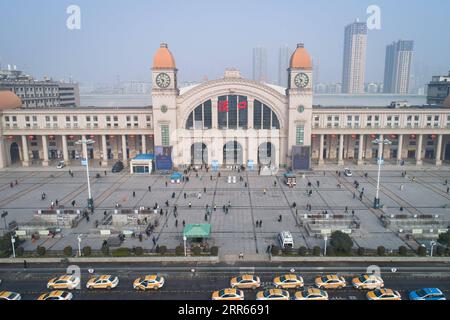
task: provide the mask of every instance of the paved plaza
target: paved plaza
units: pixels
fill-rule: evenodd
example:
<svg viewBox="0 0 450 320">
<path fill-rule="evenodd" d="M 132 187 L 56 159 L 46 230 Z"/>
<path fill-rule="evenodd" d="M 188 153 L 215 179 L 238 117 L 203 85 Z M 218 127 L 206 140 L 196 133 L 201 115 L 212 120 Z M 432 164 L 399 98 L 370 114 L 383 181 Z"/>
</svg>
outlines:
<svg viewBox="0 0 450 320">
<path fill-rule="evenodd" d="M 168 213 L 160 217 L 160 224 L 148 238 L 145 234 L 141 244 L 137 238 L 128 238 L 122 243 L 124 247 L 142 246 L 147 249 L 154 249 L 153 236 L 158 244 L 174 248 L 182 243 L 182 223 L 211 223 L 211 237 L 208 241 L 210 246 L 219 246 L 221 255 L 235 255 L 241 252 L 247 255 L 264 255 L 268 245 L 275 244 L 277 234 L 284 230 L 290 231 L 294 238 L 295 247 L 305 246 L 311 248 L 325 245 L 322 237 L 310 236 L 301 221 L 305 214 L 322 214 L 324 210 L 331 215 L 353 216 L 360 221 L 360 227 L 351 232 L 356 247 L 375 248 L 382 245 L 389 249 L 398 249 L 400 245 L 414 246 L 414 242 L 406 240 L 396 232 L 384 227 L 380 219 L 381 215 L 400 214 L 400 207 L 403 207 L 402 215 L 436 215 L 450 219 L 450 197 L 445 180 L 450 180 L 450 172 L 447 167 L 409 168 L 387 166 L 382 171 L 380 199 L 384 207 L 380 210 L 371 209 L 375 195 L 377 174 L 376 167 L 370 166 L 363 170 L 355 168 L 352 177 L 337 176 L 335 167 L 328 166 L 325 170 L 317 169 L 303 175 L 297 173 L 297 186 L 291 189 L 283 183 L 283 171 L 276 176 L 258 176 L 257 172 L 222 171 L 220 178 L 216 172 L 189 172 L 189 181 L 181 184 L 171 184 L 167 175 L 130 175 L 126 170 L 118 175 L 108 171 L 106 177 L 101 169 L 94 169 L 91 173 L 91 183 L 96 210 L 87 222 L 84 218 L 76 228 L 62 230 L 63 237 L 42 237 L 34 243 L 28 239 L 24 246 L 27 251 L 42 245 L 48 249 L 61 250 L 68 245 L 77 246 L 77 235 L 83 234 L 82 246 L 90 246 L 94 249 L 100 249 L 103 240 L 95 226 L 95 221 L 103 218 L 104 211 L 112 211 L 118 202 L 122 208 L 137 209 L 141 207 L 153 207 L 157 203 L 166 210 L 165 202 L 169 201 Z M 52 200 L 67 208 L 72 208 L 72 200 L 76 202 L 75 208 L 85 209 L 87 194 L 86 172 L 80 167 L 73 167 L 74 177 L 69 176 L 68 167 L 61 170 L 36 168 L 21 169 L 15 168 L 0 171 L 0 209 L 8 211 L 7 222 L 14 220 L 20 225 L 31 220 L 38 209 L 48 209 Z M 218 208 L 205 218 L 206 204 L 212 209 L 215 204 Z M 228 184 L 228 176 L 237 176 L 236 184 Z M 230 202 L 232 207 L 226 215 L 222 208 Z M 363 187 L 365 191 L 361 202 L 358 196 Z M 174 204 L 179 210 L 176 218 L 173 212 Z M 360 183 L 357 191 L 353 184 L 356 179 Z M 47 194 L 46 200 L 41 200 L 42 191 Z M 310 213 L 305 209 L 308 203 L 312 207 Z M 258 220 L 262 221 L 262 227 L 255 227 Z M 306 193 L 310 188 L 313 192 L 310 197 Z M 10 183 L 17 180 L 18 184 L 11 187 Z M 400 173 L 404 170 L 408 171 L 405 177 Z M 102 177 L 96 178 L 97 172 Z"/>
</svg>

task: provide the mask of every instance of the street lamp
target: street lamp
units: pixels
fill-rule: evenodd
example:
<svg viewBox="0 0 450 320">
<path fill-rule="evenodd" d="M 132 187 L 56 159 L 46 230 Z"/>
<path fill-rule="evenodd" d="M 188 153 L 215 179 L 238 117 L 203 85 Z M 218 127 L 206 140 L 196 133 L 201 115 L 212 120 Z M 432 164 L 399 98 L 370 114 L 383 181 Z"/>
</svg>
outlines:
<svg viewBox="0 0 450 320">
<path fill-rule="evenodd" d="M 375 196 L 373 208 L 375 209 L 379 209 L 380 207 L 380 201 L 379 196 L 380 184 L 381 166 L 383 163 L 383 158 L 382 154 L 383 153 L 379 154 L 377 159 L 378 165 L 378 174 L 377 181 L 376 196 Z M 382 150 L 382 146 L 385 145 L 389 145 L 393 143 L 389 140 L 387 139 L 381 140 L 383 139 L 377 139 L 371 142 L 374 144 L 376 144 L 379 146 L 379 150 Z"/>
<path fill-rule="evenodd" d="M 327 243 L 328 237 L 326 234 L 324 237 L 324 256 L 326 256 L 327 252 Z"/>
<path fill-rule="evenodd" d="M 87 145 L 91 145 L 95 143 L 96 142 L 91 139 L 83 139 L 76 142 L 74 143 L 78 145 L 83 145 L 83 150 L 84 148 L 86 151 L 86 159 L 85 157 L 86 165 L 87 180 L 88 188 L 88 209 L 89 207 L 92 211 L 94 208 L 94 204 L 91 192 L 90 180 L 89 171 L 89 157 L 87 153 L 87 149 Z M 85 144 L 86 146 L 85 148 L 84 146 Z"/>
<path fill-rule="evenodd" d="M 184 252 L 185 258 L 187 255 L 187 250 L 186 245 L 187 237 L 185 236 L 183 236 L 184 246 Z"/>
<path fill-rule="evenodd" d="M 78 254 L 80 258 L 81 256 L 81 246 L 82 234 L 79 234 L 77 238 L 78 240 Z"/>
<path fill-rule="evenodd" d="M 436 242 L 434 241 L 430 241 L 430 248 L 431 246 L 430 251 L 430 257 L 433 257 L 433 248 L 436 244 Z"/>
<path fill-rule="evenodd" d="M 11 235 L 11 240 L 12 248 L 13 256 L 14 260 L 16 258 L 15 249 L 15 244 L 16 240 L 14 236 L 15 235 Z"/>
</svg>

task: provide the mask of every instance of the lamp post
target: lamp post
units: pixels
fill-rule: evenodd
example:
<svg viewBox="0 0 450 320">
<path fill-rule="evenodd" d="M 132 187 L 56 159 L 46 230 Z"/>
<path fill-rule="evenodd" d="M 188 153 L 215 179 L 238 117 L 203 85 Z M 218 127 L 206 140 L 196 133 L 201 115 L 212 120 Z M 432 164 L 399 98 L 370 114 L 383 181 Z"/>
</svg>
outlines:
<svg viewBox="0 0 450 320">
<path fill-rule="evenodd" d="M 16 258 L 15 249 L 15 244 L 16 240 L 14 236 L 15 235 L 11 235 L 11 240 L 12 248 L 13 256 L 14 260 Z"/>
<path fill-rule="evenodd" d="M 436 244 L 436 242 L 434 241 L 430 241 L 430 248 L 431 246 L 430 251 L 430 257 L 433 257 L 433 248 Z"/>
<path fill-rule="evenodd" d="M 92 196 L 90 183 L 89 168 L 89 157 L 87 153 L 87 145 L 90 145 L 94 144 L 96 142 L 91 139 L 83 139 L 76 142 L 75 143 L 75 144 L 83 146 L 83 150 L 85 148 L 86 150 L 86 159 L 85 157 L 86 165 L 87 182 L 88 186 L 88 206 L 92 211 L 94 208 L 94 204 Z M 86 149 L 84 146 L 85 145 L 86 145 Z"/>
<path fill-rule="evenodd" d="M 379 154 L 377 159 L 378 165 L 378 172 L 377 181 L 376 194 L 373 207 L 375 209 L 379 209 L 380 207 L 380 201 L 379 196 L 380 184 L 381 166 L 383 163 L 383 158 L 382 154 L 383 153 Z M 389 140 L 387 139 L 381 140 L 383 139 L 377 139 L 372 142 L 373 144 L 377 144 L 379 146 L 379 150 L 383 150 L 382 146 L 385 145 L 389 145 L 393 143 Z"/>
<path fill-rule="evenodd" d="M 185 236 L 183 236 L 184 246 L 184 252 L 185 258 L 187 255 L 187 250 L 186 245 L 187 237 Z"/>
<path fill-rule="evenodd" d="M 328 237 L 326 234 L 324 237 L 324 256 L 326 256 L 327 250 L 327 243 Z"/>
<path fill-rule="evenodd" d="M 78 254 L 80 258 L 81 256 L 81 246 L 82 234 L 79 234 L 77 238 L 78 240 Z"/>
</svg>

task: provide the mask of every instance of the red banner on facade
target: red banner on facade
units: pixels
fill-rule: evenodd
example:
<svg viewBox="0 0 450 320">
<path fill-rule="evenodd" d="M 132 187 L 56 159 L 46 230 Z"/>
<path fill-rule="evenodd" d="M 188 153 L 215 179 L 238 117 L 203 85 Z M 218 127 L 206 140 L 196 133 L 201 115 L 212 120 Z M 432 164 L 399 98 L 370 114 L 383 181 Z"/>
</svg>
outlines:
<svg viewBox="0 0 450 320">
<path fill-rule="evenodd" d="M 219 112 L 228 112 L 229 110 L 228 105 L 228 101 L 219 101 L 218 106 Z"/>
</svg>

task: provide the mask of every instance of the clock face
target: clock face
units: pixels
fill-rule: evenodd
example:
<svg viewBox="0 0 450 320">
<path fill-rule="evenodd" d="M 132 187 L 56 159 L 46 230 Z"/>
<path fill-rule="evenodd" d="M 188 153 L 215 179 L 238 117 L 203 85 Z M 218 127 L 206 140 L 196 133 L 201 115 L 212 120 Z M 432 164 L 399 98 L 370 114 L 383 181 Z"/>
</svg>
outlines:
<svg viewBox="0 0 450 320">
<path fill-rule="evenodd" d="M 308 86 L 309 82 L 309 78 L 307 74 L 303 73 L 298 73 L 300 74 L 297 74 L 294 80 L 295 85 L 300 88 L 304 88 Z"/>
<path fill-rule="evenodd" d="M 299 105 L 301 106 L 298 106 L 297 110 L 299 113 L 303 113 L 305 109 L 303 105 Z"/>
<path fill-rule="evenodd" d="M 169 75 L 165 73 L 161 73 L 157 75 L 156 80 L 156 84 L 161 88 L 167 88 L 170 84 L 171 80 Z"/>
<path fill-rule="evenodd" d="M 161 107 L 161 111 L 162 113 L 166 113 L 168 111 L 168 107 L 166 105 L 162 105 Z"/>
</svg>

